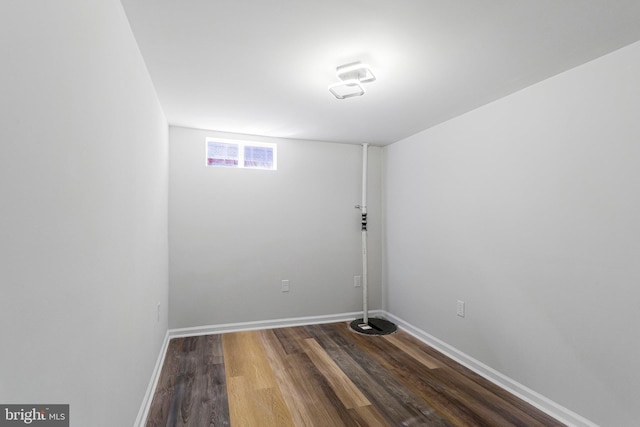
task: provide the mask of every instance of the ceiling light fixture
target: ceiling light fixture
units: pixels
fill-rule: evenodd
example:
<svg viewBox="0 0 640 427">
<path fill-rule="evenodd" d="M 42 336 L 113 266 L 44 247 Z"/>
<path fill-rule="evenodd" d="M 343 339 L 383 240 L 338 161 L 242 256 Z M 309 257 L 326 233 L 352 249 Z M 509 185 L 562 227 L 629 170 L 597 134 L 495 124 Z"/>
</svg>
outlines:
<svg viewBox="0 0 640 427">
<path fill-rule="evenodd" d="M 365 92 L 364 88 L 360 85 L 360 82 L 356 79 L 349 79 L 351 80 L 342 81 L 334 83 L 329 86 L 329 90 L 335 97 L 339 99 L 343 99 L 363 95 Z"/>
<path fill-rule="evenodd" d="M 345 80 L 356 79 L 362 83 L 366 83 L 371 82 L 376 80 L 376 77 L 375 77 L 367 64 L 362 64 L 358 62 L 348 64 L 341 66 L 337 67 L 336 72 L 337 77 L 341 80 Z"/>
<path fill-rule="evenodd" d="M 337 99 L 344 99 L 357 96 L 362 96 L 365 92 L 362 83 L 368 83 L 376 80 L 375 76 L 370 69 L 368 65 L 357 62 L 336 67 L 336 74 L 340 81 L 329 85 L 329 90 Z"/>
</svg>

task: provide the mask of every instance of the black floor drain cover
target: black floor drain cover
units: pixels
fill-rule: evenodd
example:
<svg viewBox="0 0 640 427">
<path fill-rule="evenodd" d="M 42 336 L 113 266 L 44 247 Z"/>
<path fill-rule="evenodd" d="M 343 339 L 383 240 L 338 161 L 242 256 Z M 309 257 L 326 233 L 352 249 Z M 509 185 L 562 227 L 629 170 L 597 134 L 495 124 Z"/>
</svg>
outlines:
<svg viewBox="0 0 640 427">
<path fill-rule="evenodd" d="M 384 319 L 372 318 L 368 318 L 368 323 L 364 323 L 363 317 L 355 320 L 350 323 L 350 328 L 355 332 L 367 335 L 385 335 L 393 333 L 397 331 L 397 326 L 393 323 Z"/>
</svg>

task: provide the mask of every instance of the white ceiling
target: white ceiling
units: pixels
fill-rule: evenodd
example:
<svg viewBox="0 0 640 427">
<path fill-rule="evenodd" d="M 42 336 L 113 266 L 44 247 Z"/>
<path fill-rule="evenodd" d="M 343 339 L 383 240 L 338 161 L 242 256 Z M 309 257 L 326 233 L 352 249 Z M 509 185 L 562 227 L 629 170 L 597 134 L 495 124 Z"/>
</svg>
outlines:
<svg viewBox="0 0 640 427">
<path fill-rule="evenodd" d="M 389 144 L 640 39 L 640 0 L 224 0 L 121 0 L 170 124 L 198 128 L 255 135 L 352 143 Z M 365 86 L 366 95 L 338 101 L 327 90 L 328 85 L 336 81 L 335 67 L 357 61 L 369 63 L 378 80 Z"/>
</svg>

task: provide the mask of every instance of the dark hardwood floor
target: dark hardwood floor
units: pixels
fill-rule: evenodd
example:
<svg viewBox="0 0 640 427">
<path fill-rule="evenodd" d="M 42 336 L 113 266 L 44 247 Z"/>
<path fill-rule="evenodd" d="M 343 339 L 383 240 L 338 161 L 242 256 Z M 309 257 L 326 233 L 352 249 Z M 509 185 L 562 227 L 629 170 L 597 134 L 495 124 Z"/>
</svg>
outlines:
<svg viewBox="0 0 640 427">
<path fill-rule="evenodd" d="M 508 426 L 561 426 L 559 422 L 469 370 L 401 330 L 394 334 L 385 336 L 364 336 L 350 331 L 346 323 L 328 324 L 171 339 L 146 423 L 147 427 L 166 426 L 260 426 Z"/>
</svg>

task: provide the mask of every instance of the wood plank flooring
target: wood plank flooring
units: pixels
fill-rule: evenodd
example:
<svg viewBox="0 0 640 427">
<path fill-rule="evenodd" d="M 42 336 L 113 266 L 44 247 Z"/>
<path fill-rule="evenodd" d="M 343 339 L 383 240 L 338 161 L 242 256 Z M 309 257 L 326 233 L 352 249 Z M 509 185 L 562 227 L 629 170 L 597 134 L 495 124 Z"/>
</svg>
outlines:
<svg viewBox="0 0 640 427">
<path fill-rule="evenodd" d="M 171 339 L 146 423 L 146 427 L 185 426 L 281 427 L 290 426 L 562 426 L 559 422 L 469 370 L 401 330 L 388 336 L 365 336 L 350 331 L 347 322 Z"/>
</svg>

